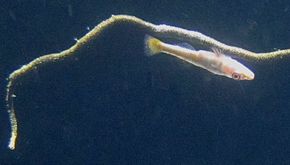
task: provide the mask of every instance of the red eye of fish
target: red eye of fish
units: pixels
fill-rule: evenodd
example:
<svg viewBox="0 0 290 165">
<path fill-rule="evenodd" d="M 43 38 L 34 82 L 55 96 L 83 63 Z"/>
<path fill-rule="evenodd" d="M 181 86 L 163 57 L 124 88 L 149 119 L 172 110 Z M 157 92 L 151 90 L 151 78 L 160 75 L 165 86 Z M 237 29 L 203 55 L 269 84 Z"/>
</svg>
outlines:
<svg viewBox="0 0 290 165">
<path fill-rule="evenodd" d="M 236 80 L 240 80 L 241 76 L 241 75 L 237 73 L 233 73 L 232 76 L 232 78 Z"/>
</svg>

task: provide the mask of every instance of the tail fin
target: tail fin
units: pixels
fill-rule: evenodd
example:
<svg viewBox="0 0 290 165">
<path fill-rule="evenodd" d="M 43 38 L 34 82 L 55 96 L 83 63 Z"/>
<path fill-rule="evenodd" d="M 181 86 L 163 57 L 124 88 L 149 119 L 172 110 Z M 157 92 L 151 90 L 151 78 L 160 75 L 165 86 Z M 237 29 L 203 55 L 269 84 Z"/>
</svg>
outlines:
<svg viewBox="0 0 290 165">
<path fill-rule="evenodd" d="M 144 40 L 145 44 L 145 53 L 147 56 L 151 56 L 161 52 L 160 45 L 162 42 L 159 40 L 149 35 L 146 35 Z"/>
</svg>

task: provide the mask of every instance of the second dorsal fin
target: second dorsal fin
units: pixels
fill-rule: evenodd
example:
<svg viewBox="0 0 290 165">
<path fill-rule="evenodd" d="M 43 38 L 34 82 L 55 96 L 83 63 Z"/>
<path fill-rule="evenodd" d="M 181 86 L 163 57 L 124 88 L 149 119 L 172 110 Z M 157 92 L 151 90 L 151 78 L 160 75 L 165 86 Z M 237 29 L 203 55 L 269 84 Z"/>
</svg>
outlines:
<svg viewBox="0 0 290 165">
<path fill-rule="evenodd" d="M 176 44 L 181 47 L 182 47 L 192 50 L 196 51 L 194 47 L 191 45 L 185 42 L 180 43 Z"/>
</svg>

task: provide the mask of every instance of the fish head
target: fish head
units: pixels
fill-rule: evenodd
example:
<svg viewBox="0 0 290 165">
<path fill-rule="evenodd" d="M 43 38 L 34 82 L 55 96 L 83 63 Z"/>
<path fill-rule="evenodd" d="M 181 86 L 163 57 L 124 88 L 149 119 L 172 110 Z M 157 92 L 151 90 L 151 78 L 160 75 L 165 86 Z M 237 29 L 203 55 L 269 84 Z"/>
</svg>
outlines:
<svg viewBox="0 0 290 165">
<path fill-rule="evenodd" d="M 237 61 L 229 57 L 229 58 L 224 66 L 224 72 L 226 75 L 226 76 L 235 80 L 253 80 L 255 78 L 255 74 L 248 68 L 244 65 Z"/>
</svg>

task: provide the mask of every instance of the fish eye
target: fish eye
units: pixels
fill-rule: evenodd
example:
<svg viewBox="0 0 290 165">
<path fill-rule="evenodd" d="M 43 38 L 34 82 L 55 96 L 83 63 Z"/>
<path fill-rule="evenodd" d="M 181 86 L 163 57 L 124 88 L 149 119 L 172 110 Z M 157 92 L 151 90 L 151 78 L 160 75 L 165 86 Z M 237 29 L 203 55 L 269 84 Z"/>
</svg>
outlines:
<svg viewBox="0 0 290 165">
<path fill-rule="evenodd" d="M 237 73 L 233 73 L 232 76 L 232 78 L 236 80 L 240 80 L 241 76 L 241 75 Z"/>
</svg>

